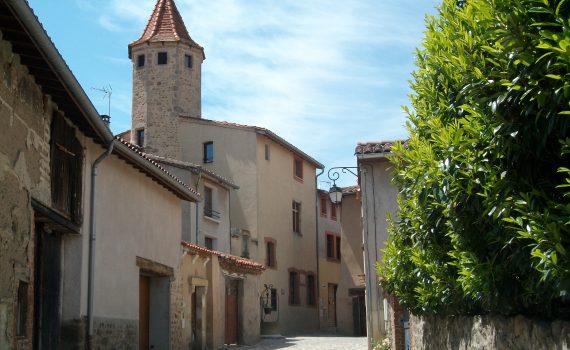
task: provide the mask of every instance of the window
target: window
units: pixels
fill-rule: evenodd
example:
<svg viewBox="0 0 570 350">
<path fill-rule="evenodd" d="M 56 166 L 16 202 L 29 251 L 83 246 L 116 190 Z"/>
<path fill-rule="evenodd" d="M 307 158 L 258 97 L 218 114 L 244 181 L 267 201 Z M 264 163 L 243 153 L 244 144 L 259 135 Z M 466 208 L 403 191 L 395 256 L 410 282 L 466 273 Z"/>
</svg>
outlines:
<svg viewBox="0 0 570 350">
<path fill-rule="evenodd" d="M 213 209 L 213 189 L 209 187 L 205 186 L 204 187 L 204 216 L 214 219 L 219 220 L 221 216 L 220 213 Z"/>
<path fill-rule="evenodd" d="M 299 286 L 299 273 L 295 271 L 290 271 L 289 274 L 289 303 L 292 305 L 299 305 L 300 303 Z"/>
<path fill-rule="evenodd" d="M 204 239 L 204 243 L 205 247 L 211 250 L 214 250 L 214 239 L 209 237 L 205 237 Z"/>
<path fill-rule="evenodd" d="M 17 313 L 16 336 L 26 336 L 27 330 L 28 301 L 28 283 L 20 281 L 18 288 L 17 301 Z"/>
<path fill-rule="evenodd" d="M 268 144 L 265 144 L 265 160 L 269 161 L 270 159 L 270 149 Z"/>
<path fill-rule="evenodd" d="M 271 293 L 271 307 L 273 311 L 277 310 L 278 298 L 277 290 L 276 288 L 272 288 L 270 289 Z"/>
<path fill-rule="evenodd" d="M 303 163 L 302 159 L 294 157 L 294 174 L 295 178 L 302 180 L 303 178 Z"/>
<path fill-rule="evenodd" d="M 332 203 L 331 206 L 331 218 L 332 220 L 336 220 L 337 219 L 337 215 L 336 210 L 337 209 L 336 204 Z"/>
<path fill-rule="evenodd" d="M 213 161 L 214 153 L 213 142 L 211 141 L 207 142 L 206 141 L 203 145 L 203 162 L 206 163 L 212 163 Z"/>
<path fill-rule="evenodd" d="M 77 223 L 81 223 L 81 204 L 82 182 L 83 156 L 83 149 L 75 135 L 75 129 L 66 122 L 62 116 L 56 113 L 53 118 L 51 133 L 52 134 L 51 145 L 51 169 L 52 203 L 54 208 L 73 222 Z"/>
<path fill-rule="evenodd" d="M 341 251 L 340 247 L 341 243 L 341 239 L 340 237 L 333 234 L 327 233 L 326 236 L 326 253 L 327 259 L 336 261 L 340 260 L 341 255 Z"/>
<path fill-rule="evenodd" d="M 315 306 L 316 304 L 315 281 L 315 276 L 312 274 L 308 274 L 307 277 L 307 305 L 311 306 Z"/>
<path fill-rule="evenodd" d="M 191 69 L 192 67 L 193 62 L 192 61 L 192 56 L 190 55 L 185 55 L 185 65 L 186 67 Z"/>
<path fill-rule="evenodd" d="M 341 258 L 341 239 L 338 235 L 336 238 L 336 256 L 337 260 L 340 260 Z"/>
<path fill-rule="evenodd" d="M 144 128 L 140 129 L 137 129 L 135 133 L 136 133 L 135 137 L 136 143 L 139 147 L 144 147 L 145 136 L 145 132 Z"/>
<path fill-rule="evenodd" d="M 299 234 L 301 234 L 300 222 L 301 216 L 301 203 L 294 201 L 292 203 L 292 214 L 293 232 Z"/>
<path fill-rule="evenodd" d="M 323 197 L 320 198 L 320 210 L 321 216 L 326 217 L 327 215 L 327 210 L 328 202 L 327 198 L 323 196 Z"/>
<path fill-rule="evenodd" d="M 166 65 L 168 60 L 167 57 L 167 52 L 158 52 L 157 59 L 157 64 L 160 65 Z"/>
<path fill-rule="evenodd" d="M 272 241 L 266 241 L 266 265 L 267 267 L 276 268 L 276 254 L 275 250 L 276 246 L 275 245 L 275 241 L 271 240 Z"/>
<path fill-rule="evenodd" d="M 145 63 L 145 55 L 143 54 L 141 54 L 137 56 L 137 67 L 144 67 Z"/>
</svg>

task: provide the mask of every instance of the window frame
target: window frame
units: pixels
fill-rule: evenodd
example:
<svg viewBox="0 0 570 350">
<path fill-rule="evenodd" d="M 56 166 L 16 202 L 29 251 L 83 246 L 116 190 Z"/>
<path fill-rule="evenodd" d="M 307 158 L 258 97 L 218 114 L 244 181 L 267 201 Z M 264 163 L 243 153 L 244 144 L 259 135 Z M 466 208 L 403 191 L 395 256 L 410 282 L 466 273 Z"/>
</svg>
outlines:
<svg viewBox="0 0 570 350">
<path fill-rule="evenodd" d="M 82 196 L 83 174 L 84 151 L 82 145 L 76 136 L 76 128 L 68 123 L 62 115 L 56 112 L 53 116 L 51 127 L 50 151 L 51 157 L 50 162 L 52 206 L 56 211 L 64 216 L 71 221 L 77 224 L 82 224 Z"/>
<path fill-rule="evenodd" d="M 320 199 L 320 214 L 321 216 L 326 218 L 328 215 L 328 203 L 329 201 L 327 197 L 325 196 L 321 196 Z"/>
<path fill-rule="evenodd" d="M 184 59 L 184 64 L 186 68 L 191 69 L 193 68 L 193 56 L 189 54 L 185 54 Z"/>
<path fill-rule="evenodd" d="M 166 51 L 159 51 L 161 52 L 157 52 L 157 65 L 167 65 L 168 63 L 168 52 Z"/>
<path fill-rule="evenodd" d="M 203 143 L 203 163 L 213 163 L 214 157 L 214 145 L 213 141 L 208 141 Z"/>
<path fill-rule="evenodd" d="M 307 302 L 307 306 L 315 306 L 317 305 L 316 298 L 316 276 L 314 273 L 310 272 L 306 274 L 306 280 Z M 312 280 L 312 285 L 310 282 L 311 278 Z"/>
<path fill-rule="evenodd" d="M 302 234 L 301 231 L 301 215 L 302 203 L 294 200 L 292 202 L 292 227 L 293 233 L 300 235 Z"/>
<path fill-rule="evenodd" d="M 300 271 L 293 269 L 289 269 L 289 295 L 288 302 L 289 300 L 289 305 L 294 306 L 301 306 L 300 289 Z"/>
<path fill-rule="evenodd" d="M 341 258 L 341 236 L 337 234 L 330 232 L 326 232 L 325 250 L 325 254 L 328 261 L 336 262 L 340 262 Z"/>
<path fill-rule="evenodd" d="M 273 269 L 277 269 L 276 252 L 276 240 L 271 238 L 265 238 L 265 244 L 266 254 L 265 259 L 266 267 Z"/>
<path fill-rule="evenodd" d="M 135 130 L 135 144 L 140 147 L 144 147 L 145 135 L 145 128 L 139 128 Z M 141 136 L 142 134 L 142 138 Z"/>
<path fill-rule="evenodd" d="M 139 68 L 144 68 L 146 64 L 146 55 L 144 54 L 139 54 L 138 56 L 137 54 L 136 67 Z"/>
<path fill-rule="evenodd" d="M 337 219 L 337 208 L 336 204 L 332 203 L 331 204 L 331 214 L 330 216 L 331 220 L 336 221 Z"/>
<path fill-rule="evenodd" d="M 214 249 L 215 245 L 215 238 L 209 237 L 210 236 L 205 236 L 204 239 L 204 247 L 205 247 L 210 250 L 216 250 Z M 208 240 L 210 243 L 210 245 L 208 245 Z"/>
<path fill-rule="evenodd" d="M 303 182 L 303 178 L 304 174 L 303 175 L 304 162 L 302 158 L 295 156 L 293 158 L 293 174 L 294 178 L 298 181 Z"/>
</svg>

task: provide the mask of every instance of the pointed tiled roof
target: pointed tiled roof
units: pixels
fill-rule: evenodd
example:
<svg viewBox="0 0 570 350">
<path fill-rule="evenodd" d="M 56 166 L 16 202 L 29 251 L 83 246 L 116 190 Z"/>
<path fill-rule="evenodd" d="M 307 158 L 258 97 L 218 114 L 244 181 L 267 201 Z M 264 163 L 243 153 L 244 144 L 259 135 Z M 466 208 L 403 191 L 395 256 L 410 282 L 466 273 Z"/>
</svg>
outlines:
<svg viewBox="0 0 570 350">
<path fill-rule="evenodd" d="M 184 42 L 191 46 L 201 49 L 203 54 L 203 48 L 191 39 L 181 16 L 173 0 L 157 0 L 157 2 L 144 31 L 140 38 L 129 45 L 129 58 L 131 58 L 131 50 L 133 46 L 143 43 L 156 42 Z"/>
</svg>

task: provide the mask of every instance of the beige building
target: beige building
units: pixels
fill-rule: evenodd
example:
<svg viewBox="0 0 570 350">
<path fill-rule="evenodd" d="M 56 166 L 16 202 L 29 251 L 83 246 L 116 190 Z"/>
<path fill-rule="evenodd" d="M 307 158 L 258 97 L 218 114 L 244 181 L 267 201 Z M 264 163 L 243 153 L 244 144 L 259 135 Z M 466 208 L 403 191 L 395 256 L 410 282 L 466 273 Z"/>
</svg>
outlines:
<svg viewBox="0 0 570 350">
<path fill-rule="evenodd" d="M 357 186 L 343 188 L 340 216 L 341 230 L 341 266 L 339 284 L 337 295 L 337 314 L 345 316 L 339 318 L 337 328 L 339 333 L 344 335 L 361 336 L 366 336 L 365 278 L 364 271 L 364 262 L 362 232 L 361 201 L 360 194 L 360 188 Z"/>
<path fill-rule="evenodd" d="M 388 217 L 397 215 L 397 199 L 398 191 L 391 181 L 392 177 L 391 173 L 392 167 L 387 156 L 391 153 L 392 142 L 372 142 L 358 144 L 355 151 L 357 158 L 360 176 L 359 180 L 362 193 L 362 217 L 364 249 L 365 254 L 364 267 L 366 278 L 366 288 L 367 332 L 369 340 L 373 339 L 379 341 L 390 335 L 393 349 L 399 349 L 404 343 L 404 327 L 407 323 L 407 317 L 405 312 L 392 312 L 392 305 L 397 305 L 390 296 L 385 294 L 379 284 L 378 276 L 375 272 L 375 264 L 382 260 L 382 251 L 387 240 Z"/>
<path fill-rule="evenodd" d="M 172 159 L 188 164 L 194 164 L 238 186 L 239 190 L 229 192 L 230 248 L 232 254 L 251 258 L 268 267 L 261 277 L 261 285 L 255 292 L 260 300 L 268 285 L 270 307 L 262 309 L 260 304 L 256 312 L 261 315 L 262 331 L 287 333 L 312 330 L 318 328 L 318 309 L 316 297 L 317 261 L 316 257 L 315 174 L 317 168 L 324 168 L 321 164 L 271 131 L 263 128 L 203 119 L 201 113 L 201 65 L 205 58 L 204 51 L 189 35 L 173 0 L 159 0 L 141 37 L 129 46 L 129 56 L 133 62 L 133 123 L 129 138 L 146 153 L 154 156 Z"/>
<path fill-rule="evenodd" d="M 182 255 L 180 202 L 199 200 L 198 194 L 128 144 L 115 140 L 25 1 L 21 0 L 1 0 L 0 6 L 3 16 L 0 26 L 0 65 L 4 79 L 0 87 L 0 193 L 2 198 L 0 216 L 0 349 L 40 348 L 45 349 L 85 348 L 90 341 L 94 348 L 120 347 L 130 349 L 147 344 L 171 345 L 170 303 L 173 299 L 172 278 Z"/>
<path fill-rule="evenodd" d="M 319 288 L 319 304 L 320 328 L 330 331 L 337 331 L 338 324 L 343 322 L 347 318 L 347 314 L 337 313 L 338 307 L 339 286 L 342 258 L 341 218 L 339 206 L 331 202 L 327 191 L 321 190 L 317 190 L 318 232 L 318 248 L 319 270 L 318 278 Z"/>
</svg>

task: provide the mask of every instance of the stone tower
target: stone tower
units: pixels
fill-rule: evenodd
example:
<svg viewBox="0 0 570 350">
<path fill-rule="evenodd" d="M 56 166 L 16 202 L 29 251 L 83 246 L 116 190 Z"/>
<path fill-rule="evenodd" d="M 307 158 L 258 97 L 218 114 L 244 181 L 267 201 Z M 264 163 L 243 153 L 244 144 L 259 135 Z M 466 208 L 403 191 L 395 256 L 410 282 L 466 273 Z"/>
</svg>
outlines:
<svg viewBox="0 0 570 350">
<path fill-rule="evenodd" d="M 129 58 L 133 61 L 133 90 L 131 140 L 144 148 L 146 152 L 174 158 L 180 158 L 180 149 L 178 139 L 178 118 L 181 115 L 201 118 L 201 65 L 205 57 L 203 48 L 191 39 L 173 0 L 158 0 L 145 29 L 140 38 L 128 45 Z"/>
</svg>

